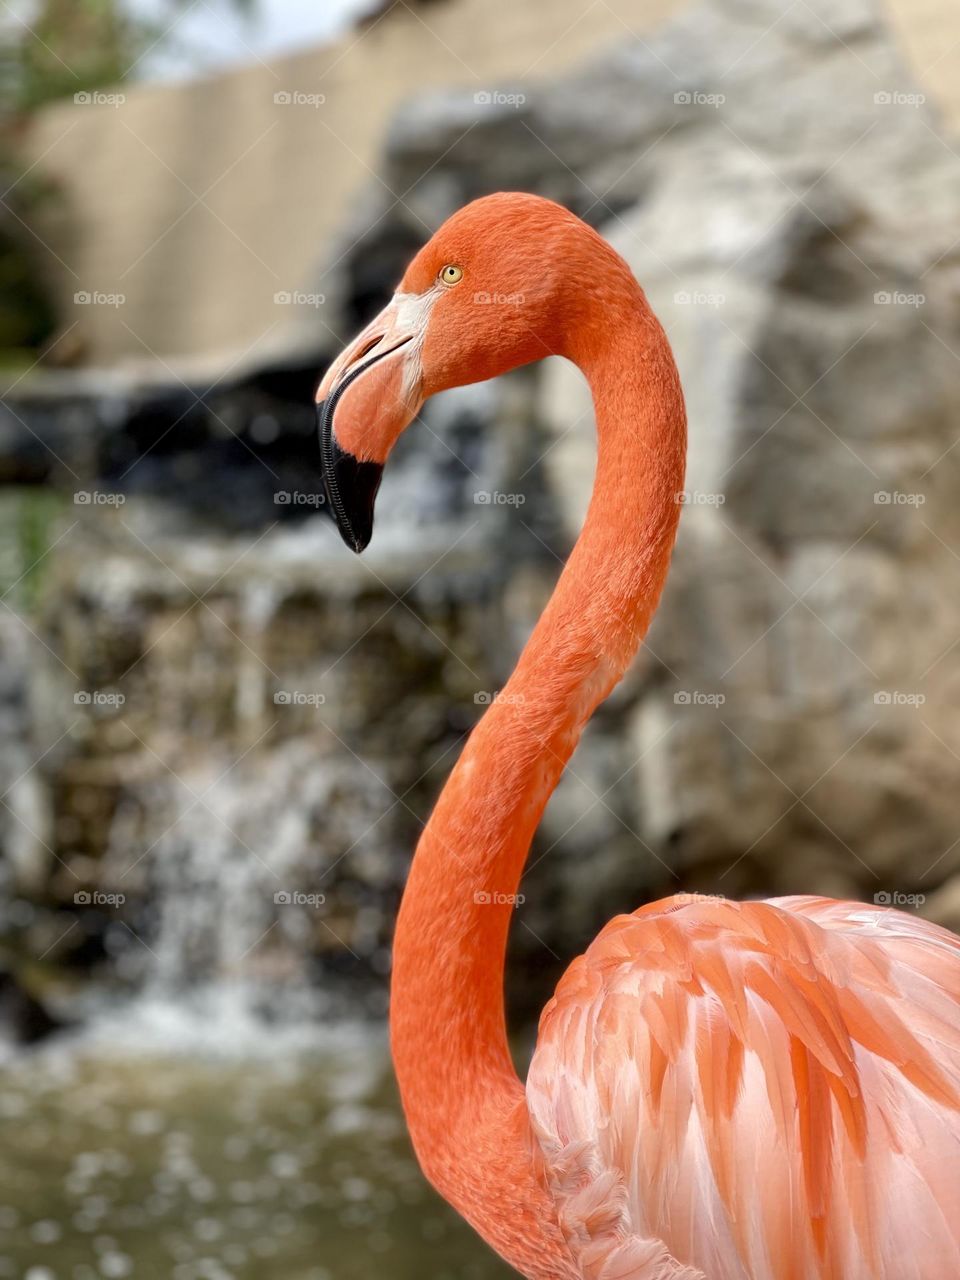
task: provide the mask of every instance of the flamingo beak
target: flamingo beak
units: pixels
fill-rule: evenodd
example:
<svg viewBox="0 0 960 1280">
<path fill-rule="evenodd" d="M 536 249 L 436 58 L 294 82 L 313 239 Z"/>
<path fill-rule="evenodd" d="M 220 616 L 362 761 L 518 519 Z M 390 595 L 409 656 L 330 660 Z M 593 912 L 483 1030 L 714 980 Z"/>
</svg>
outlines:
<svg viewBox="0 0 960 1280">
<path fill-rule="evenodd" d="M 375 502 L 389 450 L 422 405 L 419 353 L 422 329 L 416 309 L 404 304 L 405 299 L 399 294 L 336 359 L 323 378 L 316 394 L 322 477 L 328 505 L 344 543 L 359 555 L 369 543 L 372 535 Z"/>
<path fill-rule="evenodd" d="M 349 376 L 344 378 L 327 398 L 317 403 L 322 481 L 327 502 L 343 541 L 358 554 L 366 548 L 372 535 L 375 500 L 382 479 L 383 465 L 373 461 L 360 459 L 340 446 L 332 426 L 339 398 L 351 384 Z M 362 373 L 362 367 L 352 376 Z"/>
</svg>

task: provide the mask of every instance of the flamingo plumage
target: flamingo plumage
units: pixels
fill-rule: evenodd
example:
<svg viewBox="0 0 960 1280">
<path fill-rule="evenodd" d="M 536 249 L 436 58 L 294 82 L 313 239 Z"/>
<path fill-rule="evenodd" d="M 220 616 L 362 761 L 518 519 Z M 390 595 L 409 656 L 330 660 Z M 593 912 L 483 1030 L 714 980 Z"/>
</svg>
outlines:
<svg viewBox="0 0 960 1280">
<path fill-rule="evenodd" d="M 683 894 L 613 919 L 568 970 L 544 1011 L 527 1081 L 520 1082 L 508 1047 L 503 998 L 506 937 L 524 864 L 543 809 L 593 710 L 619 680 L 643 638 L 666 578 L 683 488 L 686 427 L 682 393 L 667 339 L 626 264 L 598 234 L 553 202 L 522 193 L 477 199 L 451 217 L 413 259 L 390 303 L 328 369 L 317 394 L 326 491 L 344 541 L 360 552 L 371 537 L 374 499 L 390 448 L 428 396 L 553 354 L 578 363 L 592 388 L 599 440 L 595 487 L 583 530 L 507 685 L 476 726 L 418 842 L 397 923 L 391 998 L 391 1045 L 409 1132 L 425 1175 L 498 1252 L 528 1280 L 939 1280 L 960 1274 L 960 939 L 933 924 L 894 910 L 807 896 L 746 903 Z"/>
</svg>

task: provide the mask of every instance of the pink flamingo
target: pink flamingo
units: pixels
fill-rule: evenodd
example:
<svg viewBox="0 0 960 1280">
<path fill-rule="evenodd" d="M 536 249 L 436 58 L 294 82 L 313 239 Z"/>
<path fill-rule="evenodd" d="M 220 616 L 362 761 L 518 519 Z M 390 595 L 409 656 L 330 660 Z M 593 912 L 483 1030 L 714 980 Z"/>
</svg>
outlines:
<svg viewBox="0 0 960 1280">
<path fill-rule="evenodd" d="M 343 538 L 360 552 L 371 536 L 374 498 L 389 450 L 427 396 L 557 353 L 579 364 L 594 393 L 599 449 L 594 492 L 582 533 L 505 690 L 476 727 L 419 841 L 396 928 L 391 1023 L 392 1049 L 410 1134 L 426 1177 L 503 1257 L 530 1280 L 943 1280 L 960 1273 L 960 939 L 931 924 L 893 910 L 806 896 L 747 903 L 686 896 L 666 899 L 612 920 L 566 973 L 544 1012 L 525 1086 L 510 1061 L 503 1006 L 504 952 L 512 908 L 533 832 L 589 716 L 620 678 L 646 631 L 668 569 L 684 478 L 685 416 L 681 389 L 667 339 L 625 263 L 595 232 L 560 206 L 526 194 L 499 194 L 473 202 L 449 219 L 412 261 L 392 301 L 332 365 L 317 392 L 326 488 Z M 514 305 L 479 304 L 509 294 Z"/>
</svg>

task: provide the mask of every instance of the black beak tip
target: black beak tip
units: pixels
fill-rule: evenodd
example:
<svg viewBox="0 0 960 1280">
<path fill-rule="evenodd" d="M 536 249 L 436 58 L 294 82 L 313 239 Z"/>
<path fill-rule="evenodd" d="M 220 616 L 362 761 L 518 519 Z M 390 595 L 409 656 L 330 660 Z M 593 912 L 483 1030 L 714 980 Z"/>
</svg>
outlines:
<svg viewBox="0 0 960 1280">
<path fill-rule="evenodd" d="M 333 433 L 333 397 L 317 404 L 317 412 L 319 429 L 322 479 L 329 509 L 345 544 L 358 555 L 369 545 L 372 536 L 375 499 L 382 478 L 383 468 L 381 464 L 369 461 L 362 461 L 340 447 Z"/>
<path fill-rule="evenodd" d="M 372 520 L 371 520 L 369 529 L 362 534 L 354 528 L 348 535 L 343 529 L 339 530 L 344 541 L 357 555 L 361 554 L 369 544 L 372 536 Z"/>
</svg>

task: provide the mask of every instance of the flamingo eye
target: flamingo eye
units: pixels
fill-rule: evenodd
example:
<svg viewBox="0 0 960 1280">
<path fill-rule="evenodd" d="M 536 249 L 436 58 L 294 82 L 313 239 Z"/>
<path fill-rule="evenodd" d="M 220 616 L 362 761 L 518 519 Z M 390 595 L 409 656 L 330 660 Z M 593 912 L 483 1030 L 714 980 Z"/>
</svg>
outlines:
<svg viewBox="0 0 960 1280">
<path fill-rule="evenodd" d="M 463 276 L 463 270 L 459 265 L 453 264 L 447 264 L 441 270 L 438 277 L 442 282 L 448 285 L 454 285 L 460 282 Z"/>
</svg>

